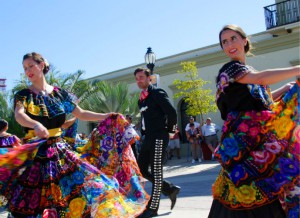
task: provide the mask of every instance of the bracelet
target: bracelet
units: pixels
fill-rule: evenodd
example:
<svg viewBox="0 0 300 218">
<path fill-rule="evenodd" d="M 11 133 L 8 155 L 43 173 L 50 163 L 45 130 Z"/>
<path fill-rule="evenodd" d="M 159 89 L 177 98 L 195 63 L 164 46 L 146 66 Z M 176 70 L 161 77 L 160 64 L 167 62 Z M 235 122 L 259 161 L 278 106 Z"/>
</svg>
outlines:
<svg viewBox="0 0 300 218">
<path fill-rule="evenodd" d="M 39 125 L 40 124 L 35 124 L 33 128 L 34 129 L 36 129 Z"/>
</svg>

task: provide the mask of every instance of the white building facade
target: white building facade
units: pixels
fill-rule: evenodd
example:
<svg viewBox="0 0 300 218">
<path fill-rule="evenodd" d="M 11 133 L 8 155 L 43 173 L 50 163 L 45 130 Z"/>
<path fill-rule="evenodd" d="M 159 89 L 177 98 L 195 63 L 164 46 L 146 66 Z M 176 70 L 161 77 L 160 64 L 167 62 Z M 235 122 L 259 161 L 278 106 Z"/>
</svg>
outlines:
<svg viewBox="0 0 300 218">
<path fill-rule="evenodd" d="M 177 73 L 181 68 L 180 63 L 184 61 L 196 61 L 199 75 L 202 79 L 211 82 L 207 87 L 211 89 L 214 94 L 216 90 L 215 79 L 219 70 L 229 60 L 225 55 L 218 44 L 214 44 L 209 46 L 181 53 L 156 60 L 154 72 L 160 76 L 160 87 L 166 90 L 178 113 L 178 123 L 181 130 L 187 121 L 183 111 L 182 99 L 174 99 L 173 97 L 176 90 L 173 84 L 174 79 L 184 79 L 182 74 Z M 299 22 L 279 27 L 249 36 L 254 48 L 252 52 L 254 55 L 247 58 L 247 64 L 253 66 L 257 71 L 266 69 L 288 67 L 295 65 L 299 65 L 300 61 L 300 29 Z M 104 80 L 112 82 L 123 82 L 128 83 L 130 92 L 139 92 L 133 73 L 137 67 L 145 67 L 145 64 L 140 64 L 98 76 L 88 79 L 91 80 Z M 224 122 L 221 119 L 219 112 L 204 115 L 211 117 L 214 122 L 220 125 Z M 289 81 L 281 81 L 283 82 L 271 86 L 271 89 L 275 89 L 288 82 Z M 87 131 L 88 127 L 81 123 L 80 128 Z"/>
</svg>

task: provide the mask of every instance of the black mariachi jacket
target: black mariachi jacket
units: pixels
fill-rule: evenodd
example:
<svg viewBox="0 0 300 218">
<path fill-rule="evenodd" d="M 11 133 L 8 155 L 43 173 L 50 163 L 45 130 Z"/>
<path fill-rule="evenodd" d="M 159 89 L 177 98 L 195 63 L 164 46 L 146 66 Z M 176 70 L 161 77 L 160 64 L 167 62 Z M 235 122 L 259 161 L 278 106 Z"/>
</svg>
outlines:
<svg viewBox="0 0 300 218">
<path fill-rule="evenodd" d="M 147 133 L 150 132 L 160 132 L 165 130 L 170 133 L 174 133 L 176 129 L 177 119 L 177 114 L 175 109 L 172 105 L 167 94 L 163 89 L 154 87 L 153 85 L 149 85 L 148 90 L 149 94 L 148 94 L 147 98 L 142 101 L 138 100 L 138 105 L 140 109 L 142 119 L 144 119 L 145 128 Z M 142 132 L 143 135 L 143 129 Z"/>
</svg>

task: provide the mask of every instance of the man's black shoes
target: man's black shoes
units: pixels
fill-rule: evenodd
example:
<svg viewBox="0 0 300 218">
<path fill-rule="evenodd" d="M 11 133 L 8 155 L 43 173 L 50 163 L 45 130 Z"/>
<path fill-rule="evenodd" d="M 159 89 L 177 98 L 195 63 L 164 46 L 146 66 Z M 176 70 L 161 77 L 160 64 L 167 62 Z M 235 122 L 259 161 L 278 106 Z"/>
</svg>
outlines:
<svg viewBox="0 0 300 218">
<path fill-rule="evenodd" d="M 158 216 L 157 211 L 149 210 L 151 209 L 146 209 L 143 213 L 138 216 L 137 218 L 149 218 Z"/>
<path fill-rule="evenodd" d="M 169 197 L 171 201 L 171 210 L 173 209 L 176 203 L 177 196 L 180 191 L 181 188 L 178 186 L 174 186 L 173 185 L 172 190 L 171 194 L 167 197 Z"/>
</svg>

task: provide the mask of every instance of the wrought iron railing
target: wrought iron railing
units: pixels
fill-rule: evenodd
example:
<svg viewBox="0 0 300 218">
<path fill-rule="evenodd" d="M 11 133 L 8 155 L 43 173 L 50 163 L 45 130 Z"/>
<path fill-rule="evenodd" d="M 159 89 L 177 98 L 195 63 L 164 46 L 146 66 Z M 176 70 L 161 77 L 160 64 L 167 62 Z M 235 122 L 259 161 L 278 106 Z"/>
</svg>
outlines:
<svg viewBox="0 0 300 218">
<path fill-rule="evenodd" d="M 264 7 L 264 8 L 266 27 L 267 30 L 276 27 L 296 22 L 300 20 L 300 0 L 289 0 L 287 1 L 286 1 Z"/>
</svg>

